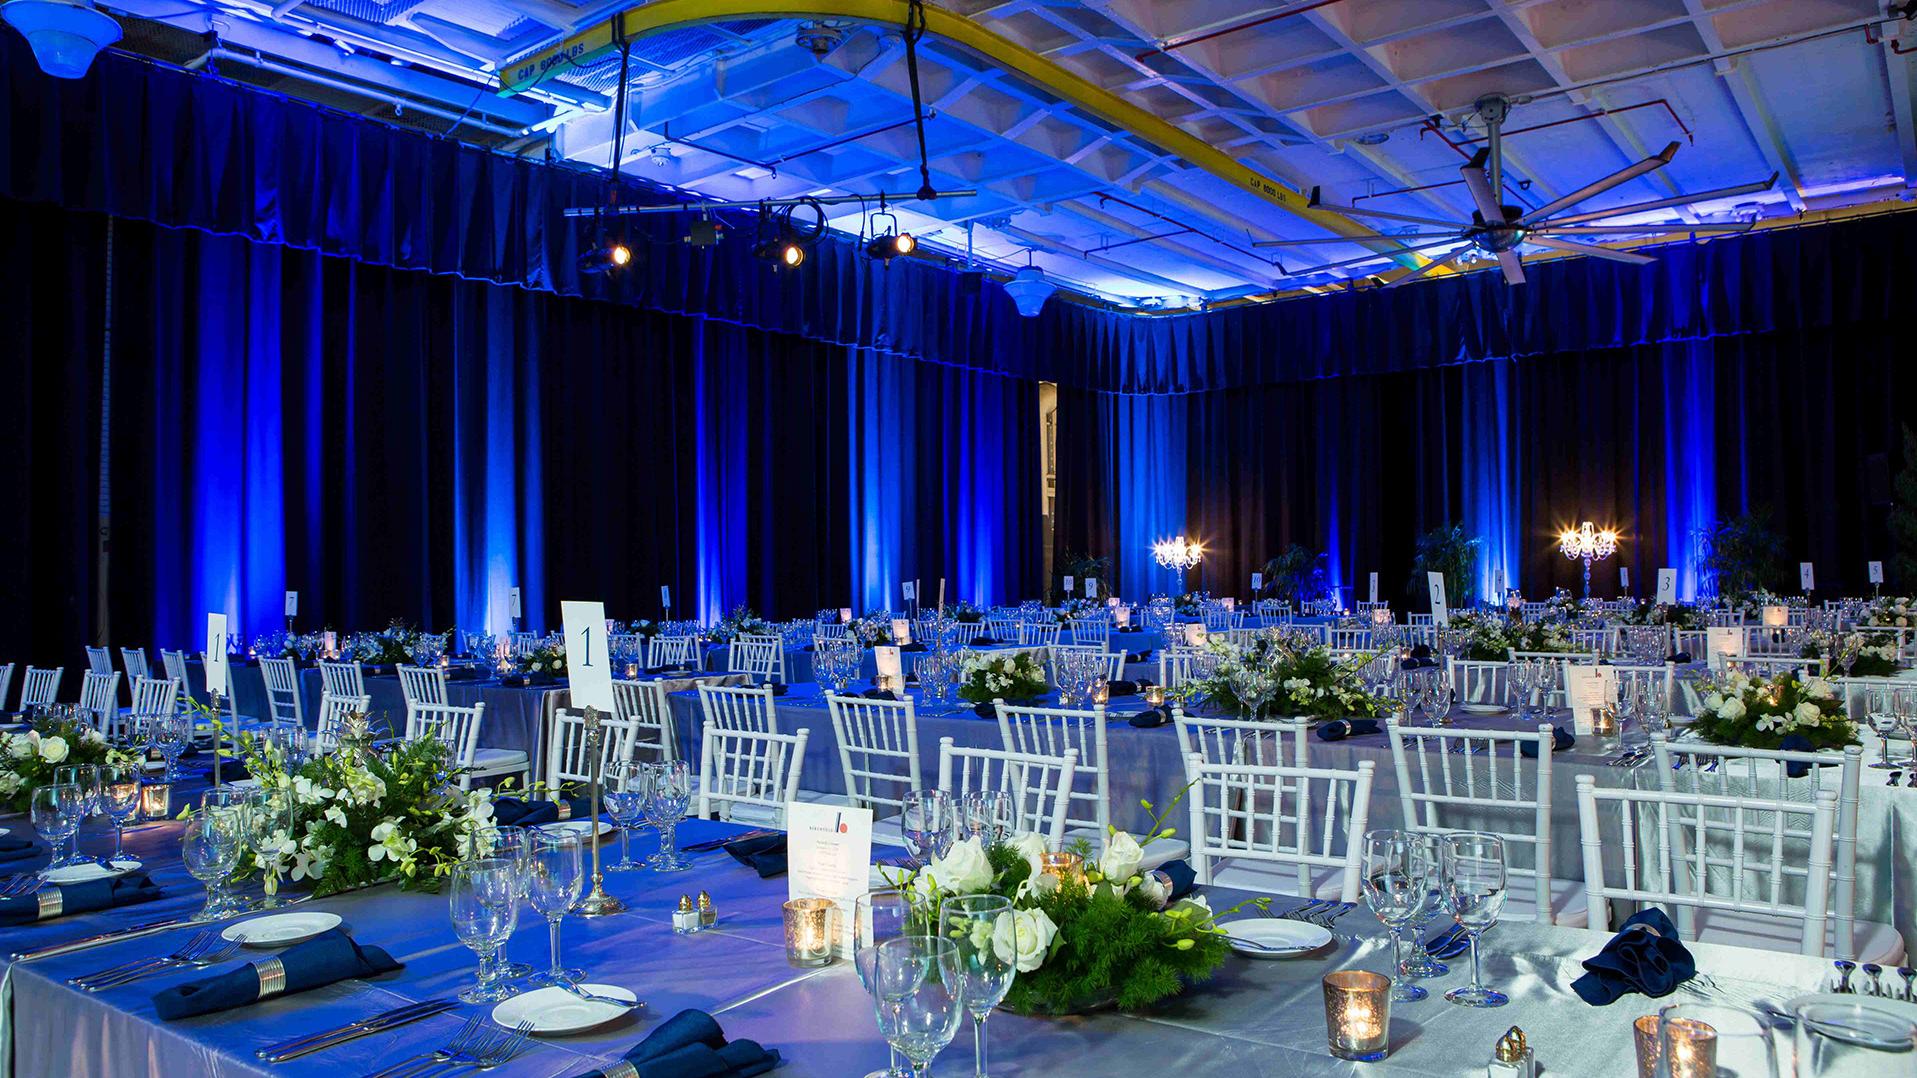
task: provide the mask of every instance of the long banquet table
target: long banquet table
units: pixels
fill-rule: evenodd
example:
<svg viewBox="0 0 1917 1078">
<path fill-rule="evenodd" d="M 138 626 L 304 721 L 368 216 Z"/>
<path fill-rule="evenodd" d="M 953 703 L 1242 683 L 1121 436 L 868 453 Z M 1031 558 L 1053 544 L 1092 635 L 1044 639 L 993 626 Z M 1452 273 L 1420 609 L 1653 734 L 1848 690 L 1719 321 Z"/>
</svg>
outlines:
<svg viewBox="0 0 1917 1078">
<path fill-rule="evenodd" d="M 355 1075 L 443 1045 L 480 1006 L 462 1006 L 427 1020 L 273 1067 L 257 1060 L 256 1048 L 412 1002 L 451 995 L 469 983 L 475 958 L 453 940 L 443 897 L 380 888 L 311 901 L 304 909 L 336 912 L 358 941 L 387 949 L 406 969 L 372 981 L 352 981 L 195 1019 L 162 1023 L 149 1002 L 155 990 L 204 974 L 177 971 L 92 994 L 66 985 L 70 976 L 176 947 L 191 928 L 25 963 L 7 960 L 0 1016 L 12 1034 L 12 1072 L 21 1076 L 156 1074 L 253 1075 Z M 614 1059 L 658 1022 L 689 1006 L 712 1012 L 732 1038 L 750 1038 L 781 1050 L 787 1062 L 776 1074 L 793 1078 L 844 1078 L 879 1068 L 886 1059 L 862 985 L 846 963 L 800 971 L 785 963 L 780 914 L 786 879 L 764 879 L 719 852 L 696 855 L 694 870 L 674 876 L 645 871 L 607 875 L 607 888 L 631 905 L 625 915 L 564 922 L 565 958 L 596 982 L 630 987 L 646 1002 L 636 1014 L 577 1036 L 545 1038 L 493 1075 L 572 1076 Z M 1319 978 L 1333 968 L 1386 969 L 1389 953 L 1377 924 L 1362 907 L 1340 920 L 1335 946 L 1302 958 L 1275 962 L 1231 956 L 1213 979 L 1148 1013 L 1041 1019 L 1000 1013 L 988 1024 L 996 1072 L 1012 1075 L 1213 1076 L 1239 1078 L 1246 1074 L 1351 1075 L 1359 1070 L 1327 1055 Z M 1523 1026 L 1550 1074 L 1632 1074 L 1631 1020 L 1666 1001 L 1765 1000 L 1778 1005 L 1820 986 L 1829 967 L 1822 960 L 1730 947 L 1692 947 L 1711 986 L 1657 1000 L 1632 995 L 1607 1008 L 1587 1008 L 1567 987 L 1600 939 L 1582 930 L 1507 923 L 1485 938 L 1484 977 L 1514 997 L 1510 1007 L 1482 1011 L 1452 1006 L 1438 997 L 1469 969 L 1460 958 L 1425 1001 L 1392 1007 L 1390 1057 L 1365 1072 L 1449 1076 L 1476 1073 L 1499 1035 L 1511 1024 Z M 127 842 L 167 894 L 145 905 L 6 931 L 4 951 L 29 949 L 194 910 L 203 896 L 176 858 L 179 823 L 165 822 L 132 833 Z M 720 914 L 718 928 L 690 937 L 672 933 L 668 914 L 680 894 L 710 890 Z M 523 909 L 510 956 L 542 967 L 546 957 L 544 926 Z M 970 1070 L 963 1031 L 935 1068 L 942 1075 Z M 690 820 L 680 830 L 686 842 L 729 833 L 734 825 Z M 1211 888 L 1206 897 L 1219 911 L 1249 896 Z M 650 853 L 654 838 L 636 834 L 635 852 Z"/>
</svg>

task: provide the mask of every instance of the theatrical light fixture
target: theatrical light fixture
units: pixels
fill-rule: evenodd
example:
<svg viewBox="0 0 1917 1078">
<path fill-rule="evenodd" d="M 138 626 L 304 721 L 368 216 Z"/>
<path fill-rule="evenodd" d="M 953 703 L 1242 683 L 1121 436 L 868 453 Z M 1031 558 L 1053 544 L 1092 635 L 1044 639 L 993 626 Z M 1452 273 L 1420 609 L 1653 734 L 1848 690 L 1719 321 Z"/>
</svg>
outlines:
<svg viewBox="0 0 1917 1078">
<path fill-rule="evenodd" d="M 758 240 L 753 249 L 754 256 L 776 268 L 797 268 L 805 263 L 810 248 L 817 243 L 827 229 L 826 216 L 820 202 L 809 198 L 802 198 L 775 212 L 768 205 L 762 206 L 759 216 L 760 231 Z M 794 212 L 801 207 L 810 208 L 814 220 L 807 226 L 795 222 Z"/>
<path fill-rule="evenodd" d="M 599 274 L 623 269 L 633 262 L 633 250 L 622 240 L 612 240 L 602 233 L 598 243 L 592 248 L 582 253 L 579 260 L 579 269 L 582 274 Z"/>
<path fill-rule="evenodd" d="M 780 267 L 797 268 L 804 263 L 806 256 L 805 248 L 795 240 L 783 235 L 763 240 L 756 244 L 753 251 L 754 257 Z"/>
<path fill-rule="evenodd" d="M 884 261 L 902 255 L 909 255 L 916 247 L 916 240 L 911 234 L 901 230 L 897 217 L 886 208 L 885 198 L 881 194 L 879 211 L 871 216 L 869 222 L 872 238 L 866 243 L 866 252 L 870 257 Z M 882 218 L 887 222 L 884 231 L 880 231 L 880 222 Z"/>
<path fill-rule="evenodd" d="M 113 18 L 95 9 L 89 0 L 8 0 L 0 5 L 0 20 L 12 25 L 26 40 L 38 64 L 45 73 L 56 78 L 77 79 L 85 76 L 98 52 L 122 38 L 121 28 Z"/>
</svg>

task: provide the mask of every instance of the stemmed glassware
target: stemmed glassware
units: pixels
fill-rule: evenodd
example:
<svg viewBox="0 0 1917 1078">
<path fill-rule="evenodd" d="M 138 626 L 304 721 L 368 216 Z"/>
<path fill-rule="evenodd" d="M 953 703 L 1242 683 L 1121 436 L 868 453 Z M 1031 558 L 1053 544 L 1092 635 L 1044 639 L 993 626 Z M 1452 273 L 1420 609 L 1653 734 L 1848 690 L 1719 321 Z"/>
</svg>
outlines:
<svg viewBox="0 0 1917 1078">
<path fill-rule="evenodd" d="M 103 767 L 102 790 L 102 804 L 115 827 L 115 844 L 112 854 L 106 860 L 107 864 L 120 860 L 124 854 L 123 841 L 125 827 L 138 816 L 142 788 L 139 770 L 131 766 Z"/>
<path fill-rule="evenodd" d="M 691 795 L 691 783 L 688 765 L 682 760 L 648 762 L 642 765 L 645 772 L 644 814 L 658 831 L 660 843 L 658 852 L 646 863 L 656 870 L 669 872 L 686 870 L 691 862 L 676 850 L 676 827 L 686 813 Z"/>
<path fill-rule="evenodd" d="M 79 854 L 77 835 L 86 817 L 103 813 L 105 809 L 101 767 L 94 764 L 77 764 L 57 767 L 54 773 L 54 784 L 75 786 L 79 793 L 69 851 L 52 866 L 58 867 L 87 863 L 89 859 Z"/>
<path fill-rule="evenodd" d="M 950 1043 L 966 1010 L 961 998 L 960 957 L 955 943 L 937 936 L 908 935 L 878 944 L 872 982 L 879 1028 L 889 1044 L 910 1063 L 915 1078 L 927 1078 L 932 1059 Z"/>
<path fill-rule="evenodd" d="M 234 820 L 230 815 L 219 811 L 201 811 L 187 820 L 181 839 L 182 860 L 189 873 L 207 888 L 207 901 L 202 910 L 192 918 L 196 921 L 216 920 L 234 911 L 224 883 L 238 861 L 240 840 Z"/>
<path fill-rule="evenodd" d="M 86 794 L 74 783 L 52 783 L 33 791 L 30 807 L 30 819 L 36 834 L 52 849 L 64 847 L 75 838 L 85 811 Z M 57 858 L 41 873 L 44 878 L 50 870 L 72 864 L 77 857 L 70 855 Z"/>
<path fill-rule="evenodd" d="M 229 877 L 238 864 L 240 856 L 254 848 L 253 820 L 248 811 L 248 803 L 254 795 L 250 789 L 221 786 L 202 792 L 197 817 L 206 817 L 214 821 L 222 832 L 229 836 L 233 847 L 232 860 L 225 875 Z M 223 914 L 240 910 L 245 905 L 235 892 L 229 880 L 223 877 L 218 884 L 221 895 L 219 906 Z"/>
<path fill-rule="evenodd" d="M 528 900 L 530 881 L 530 865 L 539 832 L 527 828 L 509 827 L 489 831 L 491 857 L 504 860 L 511 869 L 517 900 L 524 901 Z M 533 972 L 529 964 L 511 962 L 506 946 L 503 942 L 494 956 L 501 979 L 514 979 L 526 977 Z"/>
<path fill-rule="evenodd" d="M 290 794 L 262 785 L 242 792 L 247 795 L 242 806 L 243 834 L 247 848 L 254 853 L 256 860 L 273 853 L 280 835 L 290 835 L 291 819 Z M 269 888 L 256 905 L 261 909 L 278 908 L 285 904 Z"/>
<path fill-rule="evenodd" d="M 943 935 L 955 943 L 958 953 L 958 987 L 961 1000 L 973 1019 L 975 1056 L 975 1078 L 987 1078 L 985 1021 L 1009 990 L 1017 973 L 1012 954 L 999 950 L 995 936 L 1001 921 L 1012 918 L 1011 900 L 1003 895 L 980 894 L 948 897 L 941 906 L 939 917 Z"/>
<path fill-rule="evenodd" d="M 1471 985 L 1447 991 L 1445 998 L 1453 1003 L 1475 1007 L 1499 1007 L 1509 1001 L 1505 995 L 1482 985 L 1479 953 L 1481 936 L 1497 922 L 1506 894 L 1506 857 L 1502 837 L 1484 833 L 1469 832 L 1445 836 L 1442 848 L 1444 902 L 1455 920 L 1469 934 L 1472 971 Z"/>
<path fill-rule="evenodd" d="M 1006 841 L 1016 824 L 1015 802 L 1008 792 L 1001 790 L 981 790 L 966 794 L 958 804 L 958 825 L 963 837 L 979 839 L 982 847 L 989 849 Z"/>
<path fill-rule="evenodd" d="M 910 934 L 913 920 L 913 907 L 906 893 L 896 887 L 869 891 L 855 900 L 853 927 L 855 967 L 866 989 L 876 997 L 877 947 L 886 941 Z M 908 1078 L 896 1050 L 892 1048 L 890 1065 L 884 1070 L 870 1072 L 863 1078 Z"/>
<path fill-rule="evenodd" d="M 1448 913 L 1444 897 L 1442 863 L 1442 839 L 1437 835 L 1411 833 L 1411 839 L 1417 845 L 1421 859 L 1426 867 L 1423 898 L 1411 921 L 1410 946 L 1403 958 L 1401 968 L 1405 975 L 1416 978 L 1441 977 L 1449 972 L 1449 966 L 1427 952 L 1423 934 L 1432 919 Z"/>
<path fill-rule="evenodd" d="M 1917 691 L 1901 688 L 1895 690 L 1893 708 L 1899 726 L 1910 741 L 1912 755 L 1901 765 L 1907 767 L 1917 767 Z"/>
<path fill-rule="evenodd" d="M 649 774 L 641 762 L 630 760 L 613 762 L 607 775 L 603 792 L 607 811 L 620 826 L 621 859 L 606 868 L 615 871 L 630 871 L 645 867 L 633 859 L 630 853 L 630 830 L 643 819 L 647 807 L 649 788 Z"/>
<path fill-rule="evenodd" d="M 901 833 L 916 865 L 921 867 L 947 854 L 956 840 L 957 814 L 948 792 L 936 789 L 921 789 L 908 792 L 903 799 L 900 820 Z"/>
<path fill-rule="evenodd" d="M 1867 766 L 1873 769 L 1887 770 L 1901 768 L 1902 764 L 1891 760 L 1889 737 L 1899 729 L 1899 718 L 1896 708 L 1895 691 L 1889 688 L 1873 688 L 1868 691 L 1866 712 L 1871 729 L 1879 734 L 1881 745 L 1881 758 Z"/>
<path fill-rule="evenodd" d="M 527 864 L 527 898 L 532 908 L 546 919 L 549 929 L 550 969 L 533 977 L 534 984 L 563 986 L 577 983 L 584 976 L 580 970 L 561 966 L 561 922 L 582 895 L 584 877 L 581 836 L 573 833 L 543 832 L 533 836 Z"/>
<path fill-rule="evenodd" d="M 1407 978 L 1403 960 L 1403 939 L 1426 901 L 1431 870 L 1424 850 L 1414 834 L 1394 830 L 1372 830 L 1364 836 L 1361 886 L 1368 906 L 1389 931 L 1393 952 L 1392 1000 L 1403 1002 L 1418 1001 L 1427 997 L 1428 992 Z"/>
<path fill-rule="evenodd" d="M 165 778 L 169 783 L 180 781 L 179 758 L 184 752 L 191 737 L 192 720 L 190 715 L 174 713 L 154 716 L 150 719 L 150 729 L 153 742 L 166 762 Z"/>
<path fill-rule="evenodd" d="M 505 859 L 489 858 L 455 864 L 448 888 L 449 914 L 457 937 L 480 958 L 476 983 L 457 997 L 464 1003 L 484 1003 L 506 998 L 514 994 L 497 971 L 494 956 L 517 927 L 518 896 L 514 865 Z"/>
</svg>

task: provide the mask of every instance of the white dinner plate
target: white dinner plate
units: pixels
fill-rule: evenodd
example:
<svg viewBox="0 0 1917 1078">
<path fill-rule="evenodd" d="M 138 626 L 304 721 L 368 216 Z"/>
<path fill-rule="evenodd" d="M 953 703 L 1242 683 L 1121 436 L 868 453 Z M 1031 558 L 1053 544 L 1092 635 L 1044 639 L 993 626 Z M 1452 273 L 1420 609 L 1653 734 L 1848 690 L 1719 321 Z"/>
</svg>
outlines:
<svg viewBox="0 0 1917 1078">
<path fill-rule="evenodd" d="M 1226 933 L 1233 950 L 1242 955 L 1258 958 L 1283 958 L 1299 956 L 1319 949 L 1332 942 L 1333 934 L 1328 929 L 1302 921 L 1284 918 L 1261 917 L 1241 919 L 1218 924 Z"/>
<path fill-rule="evenodd" d="M 1841 1029 L 1827 1029 L 1825 1033 L 1838 1039 L 1881 1050 L 1889 1044 L 1908 1043 L 1897 1039 L 1899 1033 L 1907 1031 L 1907 1023 L 1917 1022 L 1917 1003 L 1851 993 L 1813 993 L 1793 998 L 1785 1007 L 1786 1012 L 1795 1015 L 1800 1007 L 1809 1004 L 1825 1004 L 1854 1005 L 1865 1011 L 1892 1020 L 1881 1024 L 1865 1020 L 1856 1023 L 1854 1036 Z M 1859 972 L 1852 975 L 1855 985 L 1863 975 Z M 1886 974 L 1895 977 L 1894 972 L 1886 970 Z"/>
<path fill-rule="evenodd" d="M 534 830 L 548 834 L 570 834 L 586 837 L 595 835 L 602 836 L 612 833 L 615 829 L 611 822 L 599 821 L 595 832 L 592 821 L 582 820 L 574 820 L 536 825 Z"/>
<path fill-rule="evenodd" d="M 9 829 L 0 826 L 0 836 L 6 835 L 10 833 Z"/>
<path fill-rule="evenodd" d="M 59 885 L 63 885 L 119 876 L 138 870 L 142 867 L 141 861 L 129 860 L 114 861 L 111 868 L 90 862 L 51 870 L 43 877 L 44 882 Z"/>
<path fill-rule="evenodd" d="M 582 983 L 578 987 L 593 994 L 630 1001 L 630 1005 L 622 1007 L 582 998 L 559 987 L 546 987 L 519 995 L 498 1004 L 492 1011 L 493 1021 L 511 1030 L 523 1022 L 531 1022 L 531 1032 L 536 1035 L 554 1035 L 574 1033 L 597 1027 L 627 1014 L 638 1004 L 637 997 L 627 989 L 606 984 Z"/>
<path fill-rule="evenodd" d="M 1500 714 L 1508 711 L 1508 706 L 1490 703 L 1464 703 L 1460 705 L 1462 711 L 1474 714 Z"/>
<path fill-rule="evenodd" d="M 341 919 L 337 914 L 314 911 L 271 915 L 250 919 L 233 924 L 222 932 L 223 939 L 251 947 L 282 947 L 312 938 L 341 924 Z"/>
</svg>

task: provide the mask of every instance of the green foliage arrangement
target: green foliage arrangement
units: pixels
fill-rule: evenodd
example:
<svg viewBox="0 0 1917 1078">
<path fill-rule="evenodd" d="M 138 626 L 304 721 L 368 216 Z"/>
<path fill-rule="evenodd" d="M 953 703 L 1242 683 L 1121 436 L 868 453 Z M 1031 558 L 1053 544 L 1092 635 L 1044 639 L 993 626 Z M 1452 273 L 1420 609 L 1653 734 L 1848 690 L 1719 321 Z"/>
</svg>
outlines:
<svg viewBox="0 0 1917 1078">
<path fill-rule="evenodd" d="M 1068 575 L 1074 577 L 1075 591 L 1082 595 L 1086 579 L 1098 579 L 1109 591 L 1111 558 L 1067 550 L 1056 560 L 1054 577 L 1052 581 L 1052 593 L 1048 598 L 1056 600 L 1064 595 L 1063 578 Z"/>
<path fill-rule="evenodd" d="M 1385 713 L 1389 703 L 1372 694 L 1364 683 L 1363 670 L 1382 653 L 1371 653 L 1341 660 L 1310 637 L 1269 629 L 1241 645 L 1214 638 L 1206 643 L 1206 650 L 1213 658 L 1208 674 L 1190 679 L 1170 693 L 1181 701 L 1205 700 L 1213 707 L 1244 718 L 1305 718 L 1313 720 L 1352 717 L 1376 717 Z"/>
<path fill-rule="evenodd" d="M 1825 660 L 1826 672 L 1853 677 L 1886 677 L 1894 675 L 1902 668 L 1898 660 L 1897 642 L 1891 637 L 1852 632 L 1843 634 L 1820 630 L 1810 634 L 1800 652 L 1800 657 Z"/>
<path fill-rule="evenodd" d="M 1800 681 L 1796 676 L 1754 677 L 1735 670 L 1700 686 L 1705 692 L 1699 712 L 1691 726 L 1706 740 L 1719 744 L 1766 749 L 1781 749 L 1783 738 L 1792 733 L 1804 735 L 1815 749 L 1836 749 L 1857 742 L 1855 724 L 1846 715 L 1844 705 L 1826 678 L 1811 676 Z"/>
<path fill-rule="evenodd" d="M 967 650 L 961 656 L 961 683 L 957 693 L 961 698 L 976 704 L 989 703 L 995 699 L 1013 701 L 1042 696 L 1048 689 L 1044 668 L 1036 653 L 1029 651 L 1003 652 Z"/>
<path fill-rule="evenodd" d="M 1715 574 L 1719 596 L 1733 601 L 1755 592 L 1771 590 L 1781 586 L 1784 573 L 1782 557 L 1783 539 L 1772 528 L 1768 512 L 1760 510 L 1746 513 L 1719 522 L 1711 534 L 1711 549 L 1702 567 Z"/>
<path fill-rule="evenodd" d="M 1625 623 L 1633 625 L 1664 625 L 1683 630 L 1692 630 L 1705 628 L 1705 620 L 1695 607 L 1682 604 L 1639 602 L 1623 615 Z"/>
<path fill-rule="evenodd" d="M 738 606 L 707 631 L 707 639 L 716 643 L 728 643 L 741 635 L 777 635 L 778 629 L 744 604 Z"/>
<path fill-rule="evenodd" d="M 1459 658 L 1475 661 L 1506 661 L 1510 651 L 1545 652 L 1570 652 L 1578 650 L 1561 622 L 1552 620 L 1528 622 L 1514 620 L 1500 613 L 1474 613 L 1452 614 L 1450 629 L 1464 633 Z"/>
<path fill-rule="evenodd" d="M 1262 568 L 1263 587 L 1256 598 L 1291 600 L 1297 606 L 1327 597 L 1329 593 L 1325 554 L 1298 544 L 1293 544 L 1280 554 L 1268 560 Z"/>
<path fill-rule="evenodd" d="M 1476 576 L 1480 540 L 1469 533 L 1463 524 L 1450 524 L 1437 527 L 1421 535 L 1417 540 L 1410 580 L 1407 584 L 1407 594 L 1413 596 L 1427 596 L 1427 574 L 1431 572 L 1444 573 L 1447 600 L 1458 606 L 1464 605 L 1465 598 L 1473 593 L 1472 582 Z"/>
</svg>

